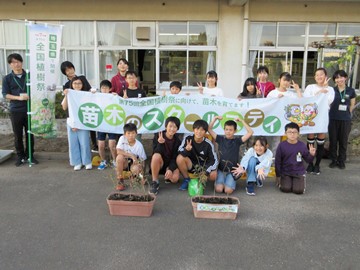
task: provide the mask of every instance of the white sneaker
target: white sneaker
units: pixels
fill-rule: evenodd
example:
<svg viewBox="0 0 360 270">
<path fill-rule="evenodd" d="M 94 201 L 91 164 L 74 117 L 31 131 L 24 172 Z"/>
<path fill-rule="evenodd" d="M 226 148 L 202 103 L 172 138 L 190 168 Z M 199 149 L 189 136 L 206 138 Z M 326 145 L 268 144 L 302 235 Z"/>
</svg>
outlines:
<svg viewBox="0 0 360 270">
<path fill-rule="evenodd" d="M 115 160 L 113 160 L 112 163 L 112 167 L 115 168 L 116 168 L 117 165 Z"/>
<path fill-rule="evenodd" d="M 91 163 L 89 164 L 88 164 L 85 166 L 86 170 L 91 170 L 92 168 L 92 163 Z"/>
<path fill-rule="evenodd" d="M 81 164 L 79 165 L 75 165 L 74 167 L 74 171 L 78 171 L 81 170 L 82 165 Z"/>
</svg>

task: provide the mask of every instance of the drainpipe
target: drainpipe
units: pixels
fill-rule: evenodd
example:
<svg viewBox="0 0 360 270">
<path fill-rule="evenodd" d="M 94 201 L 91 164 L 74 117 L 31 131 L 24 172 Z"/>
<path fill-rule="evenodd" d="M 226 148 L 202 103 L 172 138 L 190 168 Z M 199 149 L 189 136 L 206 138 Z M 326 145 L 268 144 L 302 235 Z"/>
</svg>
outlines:
<svg viewBox="0 0 360 270">
<path fill-rule="evenodd" d="M 249 21 L 248 16 L 249 18 L 249 1 L 246 1 L 244 8 L 243 28 L 243 37 L 242 52 L 242 56 L 241 75 L 241 89 L 247 78 L 247 70 L 248 52 L 248 47 L 249 41 L 248 43 L 249 33 Z"/>
</svg>

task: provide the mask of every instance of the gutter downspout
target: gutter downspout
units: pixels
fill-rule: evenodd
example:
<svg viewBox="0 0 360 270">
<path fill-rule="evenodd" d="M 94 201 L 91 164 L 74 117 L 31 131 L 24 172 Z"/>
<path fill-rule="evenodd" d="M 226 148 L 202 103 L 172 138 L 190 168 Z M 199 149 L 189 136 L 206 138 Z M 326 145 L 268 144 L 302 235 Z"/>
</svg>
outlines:
<svg viewBox="0 0 360 270">
<path fill-rule="evenodd" d="M 243 27 L 243 35 L 242 54 L 241 74 L 241 89 L 247 78 L 247 71 L 248 51 L 248 47 L 249 41 L 248 43 L 249 31 L 249 1 L 247 1 L 244 6 L 244 10 Z"/>
</svg>

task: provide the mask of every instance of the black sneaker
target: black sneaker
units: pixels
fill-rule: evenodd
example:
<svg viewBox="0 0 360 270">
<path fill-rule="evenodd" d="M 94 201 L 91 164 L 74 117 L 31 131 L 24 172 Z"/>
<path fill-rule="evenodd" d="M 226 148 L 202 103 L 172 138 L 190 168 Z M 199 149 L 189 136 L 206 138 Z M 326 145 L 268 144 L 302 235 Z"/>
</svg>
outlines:
<svg viewBox="0 0 360 270">
<path fill-rule="evenodd" d="M 22 157 L 18 157 L 17 162 L 16 160 L 15 166 L 18 167 L 24 164 L 25 163 L 25 159 Z"/>
<path fill-rule="evenodd" d="M 329 168 L 334 168 L 338 165 L 337 161 L 333 161 L 329 164 Z"/>
<path fill-rule="evenodd" d="M 157 195 L 159 190 L 159 183 L 155 181 L 152 181 L 151 186 L 150 193 L 155 194 L 153 195 Z"/>
<path fill-rule="evenodd" d="M 338 163 L 338 167 L 341 169 L 345 169 L 346 167 L 344 162 L 343 161 L 339 161 Z"/>
<path fill-rule="evenodd" d="M 320 169 L 319 165 L 315 165 L 313 169 L 312 174 L 316 175 L 320 175 Z"/>
<path fill-rule="evenodd" d="M 92 153 L 98 153 L 98 146 L 93 146 L 93 148 L 91 150 Z"/>
<path fill-rule="evenodd" d="M 314 165 L 311 163 L 310 162 L 306 170 L 308 174 L 312 173 L 314 170 Z"/>
</svg>

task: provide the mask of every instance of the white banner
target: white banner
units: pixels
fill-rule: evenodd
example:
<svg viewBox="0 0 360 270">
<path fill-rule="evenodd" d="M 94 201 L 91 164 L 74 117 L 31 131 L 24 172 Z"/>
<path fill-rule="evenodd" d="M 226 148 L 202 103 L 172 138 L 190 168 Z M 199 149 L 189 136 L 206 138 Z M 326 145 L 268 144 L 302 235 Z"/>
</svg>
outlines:
<svg viewBox="0 0 360 270">
<path fill-rule="evenodd" d="M 264 98 L 240 100 L 218 97 L 211 97 L 200 95 L 192 95 L 188 96 L 178 95 L 159 96 L 135 99 L 126 99 L 110 94 L 94 93 L 70 90 L 68 95 L 69 113 L 69 124 L 75 128 L 122 134 L 124 123 L 133 122 L 138 126 L 138 133 L 154 133 L 164 129 L 165 119 L 170 116 L 177 116 L 181 122 L 180 133 L 187 133 L 192 132 L 192 125 L 198 119 L 203 119 L 209 123 L 217 115 L 223 116 L 223 120 L 215 124 L 214 131 L 219 134 L 224 134 L 223 128 L 225 121 L 242 117 L 254 131 L 254 135 L 279 136 L 284 135 L 284 126 L 290 122 L 298 123 L 302 134 L 311 133 L 326 133 L 328 125 L 328 106 L 326 96 L 322 94 L 318 96 L 309 98 L 289 98 L 285 97 L 277 99 Z M 239 121 L 237 135 L 243 135 L 247 131 Z"/>
<path fill-rule="evenodd" d="M 34 135 L 49 138 L 56 137 L 55 104 L 56 85 L 59 69 L 59 61 L 61 41 L 61 36 L 62 26 L 52 26 L 41 24 L 31 24 L 28 25 L 29 33 L 30 65 L 30 75 L 31 107 L 31 131 Z"/>
</svg>

